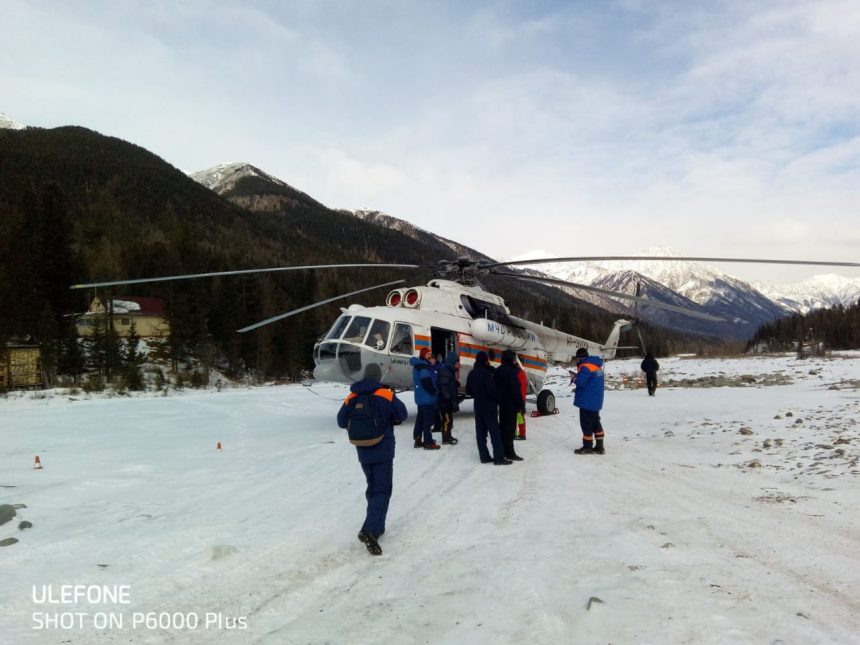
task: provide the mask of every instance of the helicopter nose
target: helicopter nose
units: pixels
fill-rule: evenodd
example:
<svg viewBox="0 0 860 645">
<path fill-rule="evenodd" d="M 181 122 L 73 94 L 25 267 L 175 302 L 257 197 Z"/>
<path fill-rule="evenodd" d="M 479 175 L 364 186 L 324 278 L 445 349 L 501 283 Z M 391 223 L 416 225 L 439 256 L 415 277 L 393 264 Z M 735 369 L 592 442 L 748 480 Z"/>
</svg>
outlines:
<svg viewBox="0 0 860 645">
<path fill-rule="evenodd" d="M 323 342 L 315 348 L 314 357 L 316 365 L 314 372 L 314 378 L 319 380 L 340 381 L 359 381 L 362 377 L 363 369 L 362 350 L 358 347 L 349 343 L 337 342 Z"/>
</svg>

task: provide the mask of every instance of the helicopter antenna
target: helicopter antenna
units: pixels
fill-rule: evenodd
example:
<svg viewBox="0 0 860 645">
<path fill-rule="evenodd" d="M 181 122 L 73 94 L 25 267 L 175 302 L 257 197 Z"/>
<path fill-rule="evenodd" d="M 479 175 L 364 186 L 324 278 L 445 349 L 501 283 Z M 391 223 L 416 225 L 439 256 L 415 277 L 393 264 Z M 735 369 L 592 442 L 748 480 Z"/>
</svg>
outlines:
<svg viewBox="0 0 860 645">
<path fill-rule="evenodd" d="M 314 308 L 345 298 L 361 293 L 385 287 L 396 285 L 406 281 L 401 279 L 396 281 L 380 284 L 367 288 L 336 296 L 332 298 L 317 302 L 267 319 L 245 327 L 238 330 L 238 333 L 244 333 L 283 319 Z"/>
</svg>

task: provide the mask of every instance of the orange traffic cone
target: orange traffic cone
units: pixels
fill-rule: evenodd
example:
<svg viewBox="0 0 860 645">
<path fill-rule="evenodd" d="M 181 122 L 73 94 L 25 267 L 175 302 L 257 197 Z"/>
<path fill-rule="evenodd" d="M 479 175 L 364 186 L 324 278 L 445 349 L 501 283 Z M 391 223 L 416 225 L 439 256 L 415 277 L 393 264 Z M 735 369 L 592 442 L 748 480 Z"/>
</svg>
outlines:
<svg viewBox="0 0 860 645">
<path fill-rule="evenodd" d="M 40 458 L 37 454 L 35 457 L 34 469 L 43 469 Z"/>
<path fill-rule="evenodd" d="M 220 440 L 216 445 L 216 450 L 218 451 L 222 451 L 222 446 Z"/>
</svg>

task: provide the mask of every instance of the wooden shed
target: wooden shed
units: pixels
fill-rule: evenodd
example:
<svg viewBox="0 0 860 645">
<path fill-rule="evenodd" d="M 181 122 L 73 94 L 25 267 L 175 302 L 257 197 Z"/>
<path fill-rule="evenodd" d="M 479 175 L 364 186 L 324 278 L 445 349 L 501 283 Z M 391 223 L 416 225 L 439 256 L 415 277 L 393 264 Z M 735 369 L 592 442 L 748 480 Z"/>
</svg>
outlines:
<svg viewBox="0 0 860 645">
<path fill-rule="evenodd" d="M 43 386 L 41 359 L 41 353 L 38 345 L 11 342 L 0 348 L 0 390 L 31 388 L 39 388 Z"/>
</svg>

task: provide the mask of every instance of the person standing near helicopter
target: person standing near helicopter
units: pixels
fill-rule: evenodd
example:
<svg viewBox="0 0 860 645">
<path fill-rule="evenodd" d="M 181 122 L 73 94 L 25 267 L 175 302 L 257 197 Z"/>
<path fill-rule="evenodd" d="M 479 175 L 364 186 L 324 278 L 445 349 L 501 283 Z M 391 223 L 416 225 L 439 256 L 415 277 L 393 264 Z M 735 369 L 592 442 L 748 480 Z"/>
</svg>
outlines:
<svg viewBox="0 0 860 645">
<path fill-rule="evenodd" d="M 499 397 L 499 422 L 506 459 L 513 461 L 520 461 L 524 459 L 516 454 L 514 447 L 514 436 L 517 425 L 517 414 L 525 411 L 525 401 L 521 394 L 521 387 L 518 373 L 519 369 L 516 364 L 516 355 L 513 350 L 507 349 L 502 352 L 500 365 L 493 374 Z"/>
<path fill-rule="evenodd" d="M 442 444 L 456 445 L 459 440 L 452 436 L 453 422 L 453 415 L 459 408 L 457 400 L 458 396 L 459 384 L 456 377 L 459 360 L 456 352 L 449 351 L 437 373 L 437 383 L 438 393 L 437 406 L 441 419 Z"/>
<path fill-rule="evenodd" d="M 476 356 L 474 366 L 467 378 L 466 385 L 466 393 L 473 397 L 477 446 L 481 463 L 485 464 L 492 463 L 496 465 L 510 465 L 512 461 L 504 457 L 504 449 L 498 419 L 499 398 L 494 379 L 494 372 L 489 363 L 488 353 L 480 350 Z M 487 438 L 489 434 L 494 454 L 489 453 L 487 446 Z"/>
<path fill-rule="evenodd" d="M 576 351 L 577 363 L 577 372 L 574 380 L 575 384 L 574 406 L 579 408 L 580 422 L 583 440 L 582 448 L 573 450 L 575 454 L 605 454 L 603 442 L 604 434 L 599 413 L 602 408 L 604 397 L 604 380 L 603 359 L 596 356 L 589 356 L 587 350 L 582 347 Z"/>
<path fill-rule="evenodd" d="M 517 413 L 517 425 L 514 440 L 526 440 L 526 431 L 525 406 L 522 411 Z M 518 369 L 517 375 L 519 380 L 522 398 L 525 403 L 528 392 L 528 378 L 522 364 L 518 361 L 516 365 Z"/>
<path fill-rule="evenodd" d="M 640 365 L 642 371 L 645 373 L 646 377 L 647 388 L 649 396 L 654 396 L 657 386 L 657 372 L 659 369 L 659 364 L 650 352 L 648 352 Z"/>
<path fill-rule="evenodd" d="M 429 450 L 439 449 L 441 447 L 432 438 L 432 429 L 436 413 L 438 392 L 436 385 L 436 376 L 433 367 L 435 360 L 430 349 L 424 346 L 419 353 L 419 357 L 412 357 L 409 362 L 413 367 L 413 381 L 415 402 L 418 409 L 413 431 L 414 447 Z"/>
</svg>

